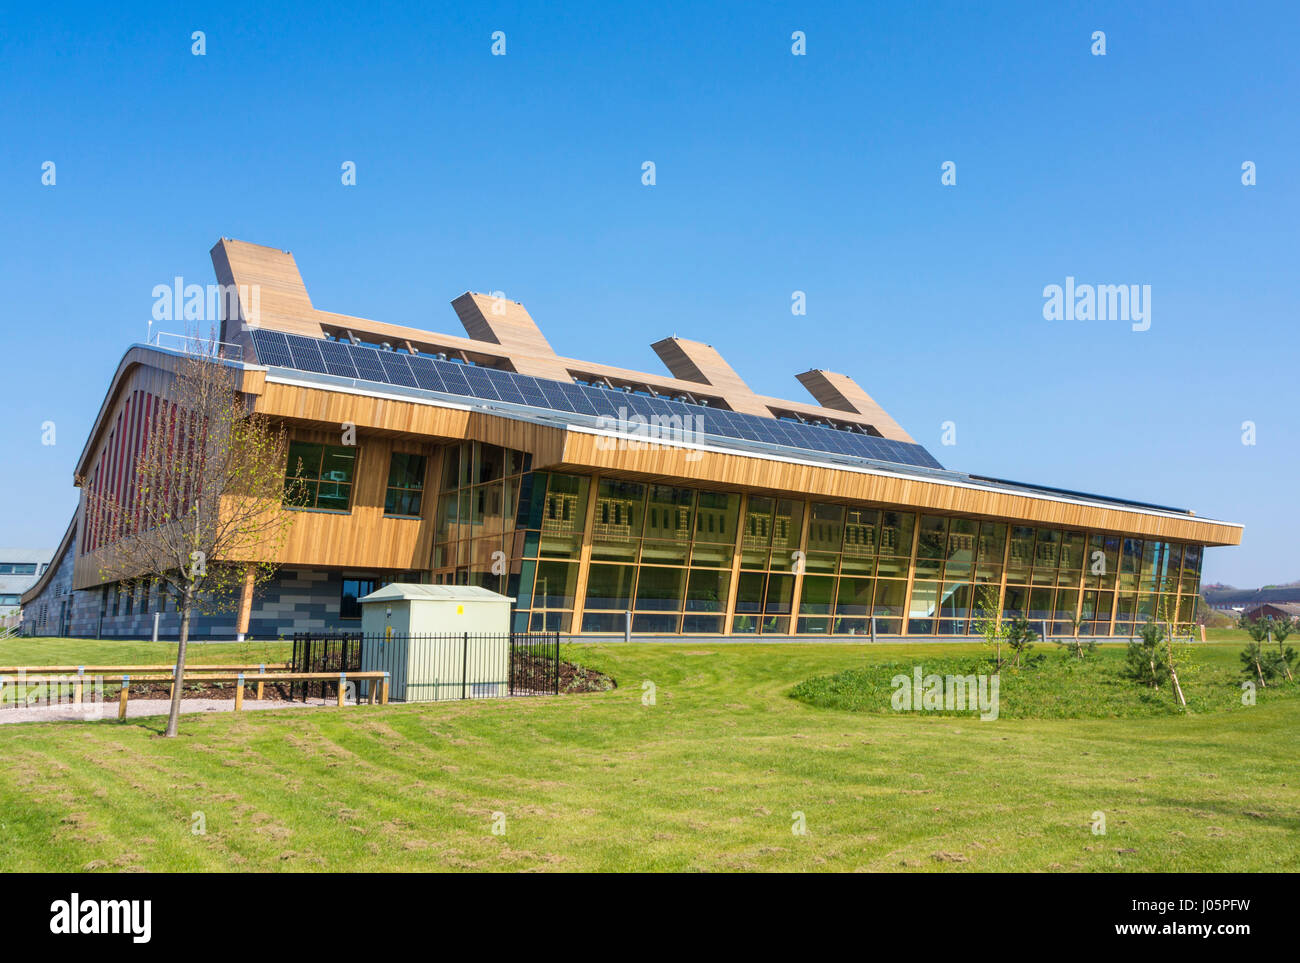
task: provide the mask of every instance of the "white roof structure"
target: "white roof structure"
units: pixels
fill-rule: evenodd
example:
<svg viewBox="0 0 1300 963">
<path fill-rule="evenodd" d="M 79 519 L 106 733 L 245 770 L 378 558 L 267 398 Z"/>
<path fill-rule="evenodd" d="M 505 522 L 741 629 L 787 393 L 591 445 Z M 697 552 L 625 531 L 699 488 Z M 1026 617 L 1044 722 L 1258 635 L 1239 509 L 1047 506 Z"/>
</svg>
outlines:
<svg viewBox="0 0 1300 963">
<path fill-rule="evenodd" d="M 421 600 L 448 601 L 497 601 L 504 600 L 514 603 L 514 599 L 478 586 L 405 583 L 392 583 L 359 599 L 360 603 L 387 601 Z"/>
</svg>

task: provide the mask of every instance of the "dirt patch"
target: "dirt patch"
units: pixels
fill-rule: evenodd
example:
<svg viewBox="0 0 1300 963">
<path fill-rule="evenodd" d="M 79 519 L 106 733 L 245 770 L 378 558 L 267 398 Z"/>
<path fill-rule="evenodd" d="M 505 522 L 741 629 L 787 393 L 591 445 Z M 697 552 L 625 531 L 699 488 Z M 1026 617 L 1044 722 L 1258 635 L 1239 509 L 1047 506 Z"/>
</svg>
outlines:
<svg viewBox="0 0 1300 963">
<path fill-rule="evenodd" d="M 610 676 L 573 663 L 564 662 L 560 664 L 560 683 L 559 688 L 561 693 L 579 693 L 609 691 L 617 687 L 616 681 Z"/>
</svg>

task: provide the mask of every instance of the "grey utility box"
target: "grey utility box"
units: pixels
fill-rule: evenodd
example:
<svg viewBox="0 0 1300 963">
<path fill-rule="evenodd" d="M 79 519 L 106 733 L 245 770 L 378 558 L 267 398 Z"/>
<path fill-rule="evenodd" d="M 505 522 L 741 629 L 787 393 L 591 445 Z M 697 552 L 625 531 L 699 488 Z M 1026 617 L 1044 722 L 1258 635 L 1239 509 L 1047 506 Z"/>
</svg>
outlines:
<svg viewBox="0 0 1300 963">
<path fill-rule="evenodd" d="M 362 598 L 362 630 L 367 638 L 362 648 L 362 671 L 386 671 L 390 673 L 389 699 L 406 702 L 508 695 L 511 598 L 477 586 L 392 583 Z"/>
</svg>

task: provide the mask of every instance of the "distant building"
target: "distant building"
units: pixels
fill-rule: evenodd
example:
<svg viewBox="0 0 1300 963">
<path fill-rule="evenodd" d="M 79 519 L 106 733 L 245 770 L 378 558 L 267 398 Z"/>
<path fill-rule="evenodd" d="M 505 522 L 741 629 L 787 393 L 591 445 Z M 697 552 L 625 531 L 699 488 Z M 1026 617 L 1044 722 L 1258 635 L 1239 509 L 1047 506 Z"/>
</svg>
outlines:
<svg viewBox="0 0 1300 963">
<path fill-rule="evenodd" d="M 1210 607 L 1216 610 L 1228 612 L 1243 613 L 1260 606 L 1271 604 L 1300 604 L 1300 585 L 1280 588 L 1238 589 L 1205 589 L 1203 594 Z"/>
<path fill-rule="evenodd" d="M 0 627 L 7 628 L 17 623 L 20 617 L 20 602 L 22 594 L 33 587 L 48 567 L 54 554 L 54 549 L 0 548 Z"/>
<path fill-rule="evenodd" d="M 1284 619 L 1288 618 L 1300 619 L 1300 603 L 1264 603 L 1244 610 L 1243 614 L 1246 619 L 1256 620 L 1265 618 Z"/>
</svg>

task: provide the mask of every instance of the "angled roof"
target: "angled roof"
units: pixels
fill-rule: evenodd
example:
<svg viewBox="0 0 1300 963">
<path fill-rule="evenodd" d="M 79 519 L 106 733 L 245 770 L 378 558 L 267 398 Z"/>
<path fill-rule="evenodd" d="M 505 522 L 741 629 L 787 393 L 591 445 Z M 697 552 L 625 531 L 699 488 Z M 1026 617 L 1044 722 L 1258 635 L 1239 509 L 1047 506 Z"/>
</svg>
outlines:
<svg viewBox="0 0 1300 963">
<path fill-rule="evenodd" d="M 451 303 L 469 338 L 323 311 L 313 306 L 293 255 L 287 251 L 223 237 L 210 252 L 219 283 L 238 288 L 241 317 L 228 325 L 222 340 L 246 344 L 248 330 L 262 328 L 319 338 L 337 337 L 433 355 L 439 353 L 529 375 L 561 381 L 604 379 L 617 388 L 629 384 L 670 398 L 682 394 L 739 412 L 773 418 L 782 415 L 854 425 L 883 438 L 915 444 L 914 440 L 892 417 L 847 375 L 835 375 L 840 402 L 828 408 L 810 385 L 816 403 L 766 397 L 753 392 L 712 346 L 674 336 L 652 345 L 669 369 L 670 375 L 648 373 L 558 355 L 522 304 L 498 294 L 463 293 Z"/>
</svg>

